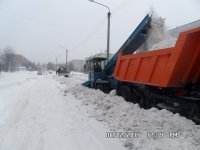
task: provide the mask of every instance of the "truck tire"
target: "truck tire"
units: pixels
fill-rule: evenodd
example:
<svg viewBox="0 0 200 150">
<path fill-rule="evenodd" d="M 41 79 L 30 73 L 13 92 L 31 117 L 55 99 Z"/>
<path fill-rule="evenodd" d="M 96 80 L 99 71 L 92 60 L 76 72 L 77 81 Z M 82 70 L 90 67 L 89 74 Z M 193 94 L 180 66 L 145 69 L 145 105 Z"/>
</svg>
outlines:
<svg viewBox="0 0 200 150">
<path fill-rule="evenodd" d="M 195 123 L 200 124 L 200 104 L 198 105 L 197 103 L 192 110 L 193 111 L 192 118 Z"/>
<path fill-rule="evenodd" d="M 145 108 L 147 107 L 147 103 L 145 93 L 143 90 L 139 89 L 135 90 L 137 91 L 137 97 L 136 95 L 137 99 L 138 103 L 139 103 L 140 107 Z"/>
<path fill-rule="evenodd" d="M 123 85 L 121 86 L 120 86 L 117 93 L 118 93 L 118 95 L 123 97 L 126 101 L 131 102 L 132 102 L 132 94 L 131 90 L 128 86 L 124 85 Z"/>
<path fill-rule="evenodd" d="M 132 101 L 135 105 L 135 103 L 139 103 L 140 97 L 140 96 L 135 88 L 131 88 L 132 94 Z"/>
<path fill-rule="evenodd" d="M 96 84 L 96 89 L 98 89 L 104 92 L 104 89 L 103 84 Z"/>
</svg>

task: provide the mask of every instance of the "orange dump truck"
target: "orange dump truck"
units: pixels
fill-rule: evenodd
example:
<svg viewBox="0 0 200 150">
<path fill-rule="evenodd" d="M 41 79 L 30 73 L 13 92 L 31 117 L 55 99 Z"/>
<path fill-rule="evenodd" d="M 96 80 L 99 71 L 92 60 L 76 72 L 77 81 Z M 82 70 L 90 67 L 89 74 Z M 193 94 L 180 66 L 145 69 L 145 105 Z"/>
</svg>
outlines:
<svg viewBox="0 0 200 150">
<path fill-rule="evenodd" d="M 181 33 L 180 34 L 176 43 L 174 47 L 164 49 L 145 52 L 141 53 L 122 56 L 122 52 L 118 57 L 114 75 L 118 80 L 128 82 L 139 83 L 151 85 L 161 87 L 179 87 L 183 86 L 188 83 L 196 83 L 200 78 L 200 27 L 195 29 Z"/>
<path fill-rule="evenodd" d="M 154 106 L 162 109 L 166 109 L 170 110 L 174 112 L 178 112 L 191 118 L 195 121 L 199 123 L 200 121 L 200 28 L 196 28 L 185 32 L 180 33 L 176 43 L 174 47 L 163 49 L 132 54 L 127 55 L 123 55 L 123 51 L 120 52 L 117 59 L 116 66 L 114 72 L 114 77 L 118 82 L 118 86 L 117 90 L 118 94 L 122 96 L 129 101 L 136 102 L 142 106 L 148 108 Z"/>
</svg>

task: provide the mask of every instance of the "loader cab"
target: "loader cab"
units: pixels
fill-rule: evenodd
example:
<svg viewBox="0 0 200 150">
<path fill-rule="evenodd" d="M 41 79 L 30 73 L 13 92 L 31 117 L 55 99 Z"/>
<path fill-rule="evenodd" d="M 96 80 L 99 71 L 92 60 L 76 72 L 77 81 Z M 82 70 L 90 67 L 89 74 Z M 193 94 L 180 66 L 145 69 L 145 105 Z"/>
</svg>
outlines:
<svg viewBox="0 0 200 150">
<path fill-rule="evenodd" d="M 89 81 L 95 82 L 95 81 L 99 79 L 103 80 L 104 78 L 104 71 L 103 71 L 105 67 L 106 63 L 106 58 L 102 57 L 92 57 L 94 58 L 90 58 L 86 60 L 86 67 L 88 71 L 89 77 Z"/>
</svg>

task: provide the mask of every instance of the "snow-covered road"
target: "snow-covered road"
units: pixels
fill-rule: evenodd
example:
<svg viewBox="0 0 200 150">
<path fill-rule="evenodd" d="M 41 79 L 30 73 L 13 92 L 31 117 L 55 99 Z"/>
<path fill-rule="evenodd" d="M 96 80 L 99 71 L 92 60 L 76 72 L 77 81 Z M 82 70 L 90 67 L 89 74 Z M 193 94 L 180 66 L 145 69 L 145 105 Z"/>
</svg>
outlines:
<svg viewBox="0 0 200 150">
<path fill-rule="evenodd" d="M 109 130 L 106 126 L 97 121 L 88 114 L 87 110 L 81 107 L 82 105 L 81 101 L 76 100 L 72 94 L 63 92 L 67 85 L 59 84 L 63 82 L 56 82 L 54 75 L 45 75 L 39 76 L 35 74 L 37 73 L 22 72 L 5 74 L 0 75 L 0 150 L 112 150 L 110 149 L 119 150 L 123 150 L 124 148 L 122 144 L 116 139 L 111 140 L 106 138 L 106 134 Z M 80 79 L 75 76 L 73 84 Z"/>
<path fill-rule="evenodd" d="M 200 150 L 200 126 L 178 114 L 174 114 L 166 110 L 160 110 L 153 108 L 146 110 L 141 108 L 136 104 L 127 102 L 121 97 L 117 96 L 115 90 L 111 91 L 109 95 L 97 90 L 89 89 L 80 85 L 87 79 L 87 75 L 79 73 L 72 72 L 69 78 L 49 74 L 43 75 L 36 75 L 36 72 L 19 72 L 15 73 L 2 73 L 0 76 L 0 150 L 88 150 L 121 150 L 125 149 L 138 150 Z M 106 138 L 106 132 L 114 133 L 125 132 L 133 133 L 137 132 L 142 136 L 134 138 Z M 177 134 L 175 137 L 169 137 L 170 132 Z"/>
</svg>

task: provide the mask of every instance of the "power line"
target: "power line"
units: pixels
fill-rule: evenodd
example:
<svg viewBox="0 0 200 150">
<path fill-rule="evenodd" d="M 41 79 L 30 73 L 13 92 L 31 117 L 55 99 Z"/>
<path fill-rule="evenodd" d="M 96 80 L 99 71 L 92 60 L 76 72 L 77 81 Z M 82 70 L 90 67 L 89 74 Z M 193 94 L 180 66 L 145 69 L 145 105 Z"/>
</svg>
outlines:
<svg viewBox="0 0 200 150">
<path fill-rule="evenodd" d="M 99 30 L 104 26 L 102 25 L 106 24 L 106 20 L 104 18 L 88 35 L 89 36 L 87 36 L 80 42 L 75 46 L 71 49 L 77 49 L 82 46 L 86 44 L 92 37 L 94 37 L 97 32 L 99 32 Z M 116 13 L 115 14 L 122 10 L 126 7 L 129 6 L 130 3 L 132 3 L 132 0 L 126 0 L 122 2 L 114 9 L 113 10 L 112 12 Z"/>
</svg>

